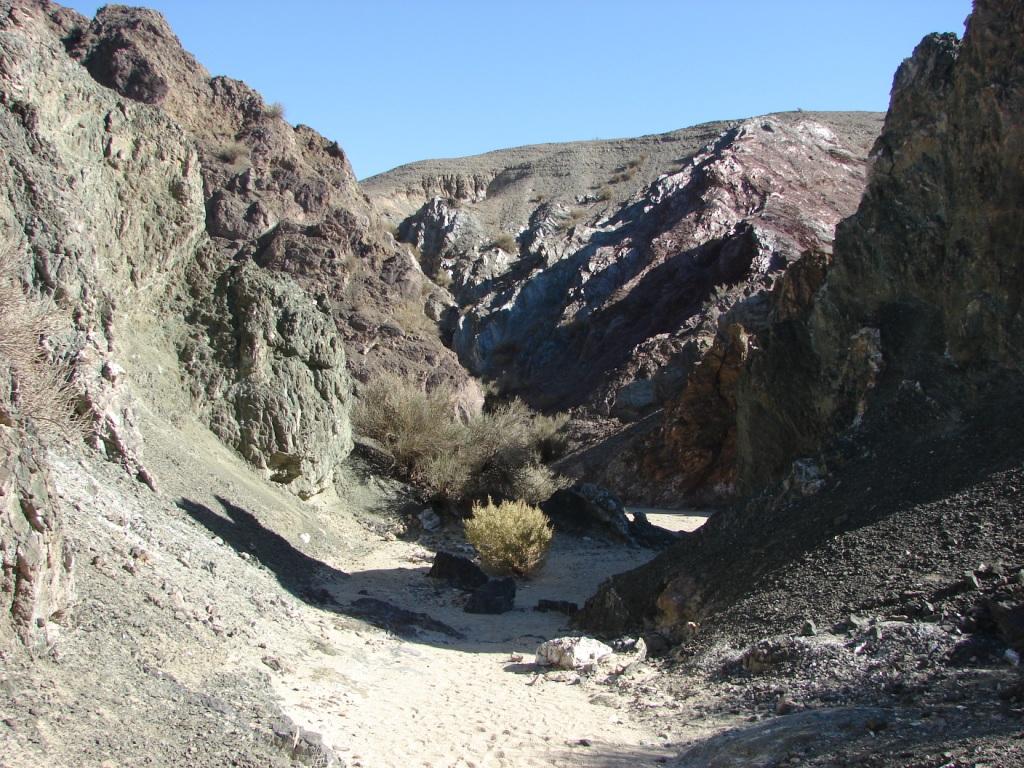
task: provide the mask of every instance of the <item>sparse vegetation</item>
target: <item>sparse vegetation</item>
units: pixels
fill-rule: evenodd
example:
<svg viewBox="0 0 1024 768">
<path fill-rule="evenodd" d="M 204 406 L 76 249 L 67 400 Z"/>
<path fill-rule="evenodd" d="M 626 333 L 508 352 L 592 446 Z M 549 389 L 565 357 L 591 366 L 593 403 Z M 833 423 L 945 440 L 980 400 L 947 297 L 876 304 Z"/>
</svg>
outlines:
<svg viewBox="0 0 1024 768">
<path fill-rule="evenodd" d="M 445 269 L 438 269 L 433 278 L 434 282 L 439 286 L 448 289 L 453 283 L 453 277 L 451 273 Z"/>
<path fill-rule="evenodd" d="M 248 158 L 249 154 L 249 149 L 244 143 L 237 141 L 226 143 L 217 148 L 214 154 L 221 161 L 234 165 L 238 165 Z"/>
<path fill-rule="evenodd" d="M 612 176 L 609 180 L 609 184 L 616 184 L 628 181 L 632 179 L 634 175 L 633 171 L 627 169 Z"/>
<path fill-rule="evenodd" d="M 376 379 L 363 390 L 353 417 L 357 430 L 383 444 L 394 457 L 399 473 L 441 499 L 458 502 L 491 496 L 502 499 L 521 499 L 533 504 L 545 500 L 564 483 L 543 462 L 551 459 L 562 449 L 561 432 L 567 420 L 564 415 L 548 416 L 537 414 L 517 399 L 463 422 L 456 415 L 453 391 L 443 387 L 427 392 L 416 384 L 393 375 L 385 375 Z"/>
<path fill-rule="evenodd" d="M 28 297 L 17 281 L 15 260 L 10 252 L 0 251 L 0 423 L 12 424 L 18 417 L 29 418 L 44 432 L 64 434 L 83 431 L 85 423 L 74 411 L 76 393 L 70 382 L 70 372 L 66 366 L 54 362 L 45 345 L 47 337 L 59 328 L 59 319 L 51 303 Z"/>
<path fill-rule="evenodd" d="M 568 213 L 562 225 L 563 229 L 566 230 L 573 228 L 583 220 L 585 216 L 585 211 L 580 208 L 573 208 Z"/>
<path fill-rule="evenodd" d="M 506 501 L 495 504 L 489 497 L 485 503 L 472 505 L 472 516 L 464 525 L 467 540 L 478 550 L 483 567 L 492 572 L 525 576 L 535 572 L 543 563 L 552 539 L 552 530 L 549 520 L 540 509 L 522 501 Z"/>
<path fill-rule="evenodd" d="M 265 117 L 273 119 L 283 119 L 286 113 L 285 108 L 281 102 L 275 102 L 265 107 L 263 113 Z"/>
<path fill-rule="evenodd" d="M 438 325 L 425 314 L 423 300 L 410 299 L 396 306 L 394 312 L 395 321 L 400 325 L 402 329 L 410 333 L 426 335 L 436 335 Z"/>
<path fill-rule="evenodd" d="M 594 199 L 598 202 L 605 202 L 609 201 L 612 197 L 612 189 L 606 185 L 597 191 Z"/>
<path fill-rule="evenodd" d="M 489 249 L 499 249 L 507 253 L 513 254 L 518 252 L 518 244 L 515 237 L 508 233 L 501 233 L 486 247 Z"/>
</svg>

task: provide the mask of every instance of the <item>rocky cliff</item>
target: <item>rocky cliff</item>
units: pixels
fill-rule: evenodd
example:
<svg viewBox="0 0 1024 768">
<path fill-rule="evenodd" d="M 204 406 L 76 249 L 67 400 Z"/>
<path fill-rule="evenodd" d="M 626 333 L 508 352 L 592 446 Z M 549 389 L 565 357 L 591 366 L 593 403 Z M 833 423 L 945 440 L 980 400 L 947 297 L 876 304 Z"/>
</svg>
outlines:
<svg viewBox="0 0 1024 768">
<path fill-rule="evenodd" d="M 1011 562 L 1021 556 L 1003 498 L 1017 490 L 1001 473 L 1018 471 L 1024 453 L 1016 416 L 1022 358 L 1020 354 L 1019 225 L 1024 204 L 1024 160 L 1020 138 L 1024 107 L 1018 83 L 1024 73 L 1017 45 L 1024 31 L 1024 9 L 1008 0 L 978 0 L 962 44 L 954 35 L 929 36 L 897 71 L 883 133 L 875 145 L 871 178 L 857 213 L 838 226 L 833 256 L 811 254 L 774 286 L 767 304 L 768 323 L 757 331 L 733 323 L 695 372 L 696 379 L 716 379 L 730 397 L 709 402 L 685 394 L 669 411 L 666 431 L 690 436 L 679 443 L 694 448 L 694 434 L 707 436 L 707 450 L 733 454 L 739 486 L 762 496 L 724 512 L 702 531 L 645 569 L 611 580 L 588 604 L 583 621 L 591 626 L 653 622 L 678 633 L 689 622 L 709 622 L 751 593 L 822 591 L 818 599 L 808 596 L 808 610 L 830 613 L 866 596 L 872 578 L 918 585 L 928 569 L 961 567 L 988 545 L 988 557 Z M 768 607 L 747 602 L 745 620 L 770 620 Z M 815 582 L 795 564 L 820 563 L 823 575 Z M 869 564 L 881 549 L 895 553 L 885 569 Z M 977 539 L 977 525 L 1001 532 L 987 540 Z M 964 503 L 973 510 L 966 521 L 958 517 Z"/>
<path fill-rule="evenodd" d="M 98 445 L 148 482 L 133 400 L 143 395 L 168 413 L 194 408 L 211 429 L 268 476 L 306 497 L 325 489 L 352 445 L 347 417 L 351 375 L 362 381 L 381 368 L 404 370 L 430 384 L 448 380 L 461 387 L 468 408 L 479 402 L 479 393 L 450 352 L 443 347 L 425 310 L 451 300 L 424 277 L 406 247 L 395 244 L 358 187 L 342 150 L 307 127 L 294 127 L 244 83 L 210 75 L 181 46 L 159 13 L 108 5 L 92 21 L 44 1 L 3 4 L 0 138 L 10 162 L 0 172 L 7 202 L 1 213 L 8 247 L 23 255 L 22 282 L 56 298 L 69 317 L 62 354 L 74 361 L 85 408 L 93 411 Z"/>
<path fill-rule="evenodd" d="M 752 330 L 767 327 L 767 294 L 780 276 L 808 250 L 828 250 L 836 223 L 854 210 L 863 190 L 866 154 L 879 129 L 879 115 L 787 113 L 743 121 L 712 124 L 637 140 L 528 147 L 458 160 L 417 163 L 363 182 L 384 213 L 396 221 L 400 238 L 415 244 L 425 270 L 450 289 L 460 307 L 444 319 L 452 347 L 469 370 L 498 382 L 502 390 L 545 408 L 583 407 L 600 418 L 646 422 L 638 436 L 617 439 L 614 451 L 592 446 L 562 464 L 564 472 L 602 481 L 632 499 L 679 501 L 699 488 L 726 495 L 734 488 L 732 451 L 699 458 L 665 438 L 639 439 L 662 420 L 659 411 L 680 396 L 696 363 L 712 351 L 714 340 L 735 322 Z M 707 398 L 717 386 L 696 380 L 693 387 Z"/>
<path fill-rule="evenodd" d="M 978 388 L 993 377 L 1021 370 L 1020 212 L 1024 191 L 1024 158 L 1020 145 L 1024 100 L 1016 86 L 1024 72 L 1016 50 L 1024 24 L 1024 13 L 1018 3 L 984 0 L 977 3 L 962 45 L 953 35 L 928 36 L 896 73 L 885 129 L 875 148 L 872 179 L 858 212 L 838 228 L 834 256 L 821 291 L 797 321 L 774 327 L 741 383 L 737 418 L 741 482 L 751 489 L 780 474 L 795 456 L 815 453 L 830 436 L 859 422 L 873 405 L 925 398 L 943 409 L 959 409 L 979 400 Z M 804 360 L 807 376 L 784 385 L 778 373 L 794 359 Z"/>
<path fill-rule="evenodd" d="M 161 481 L 145 459 L 142 413 L 154 413 L 181 426 L 195 416 L 266 478 L 305 499 L 332 488 L 337 469 L 353 446 L 348 417 L 353 377 L 362 381 L 381 368 L 404 370 L 429 385 L 450 381 L 461 387 L 465 408 L 479 407 L 480 392 L 442 343 L 426 311 L 451 300 L 425 278 L 406 247 L 395 244 L 358 187 L 342 150 L 307 127 L 292 127 L 254 91 L 238 81 L 210 76 L 181 46 L 161 15 L 146 10 L 107 5 L 91 20 L 43 0 L 9 0 L 0 4 L 0 230 L 3 260 L 28 294 L 53 300 L 56 308 L 43 353 L 66 364 L 94 448 L 155 490 Z M 13 421 L 3 435 L 3 594 L 10 597 L 15 633 L 32 641 L 69 595 L 70 558 L 64 557 L 58 510 L 48 497 L 44 449 Z"/>
</svg>

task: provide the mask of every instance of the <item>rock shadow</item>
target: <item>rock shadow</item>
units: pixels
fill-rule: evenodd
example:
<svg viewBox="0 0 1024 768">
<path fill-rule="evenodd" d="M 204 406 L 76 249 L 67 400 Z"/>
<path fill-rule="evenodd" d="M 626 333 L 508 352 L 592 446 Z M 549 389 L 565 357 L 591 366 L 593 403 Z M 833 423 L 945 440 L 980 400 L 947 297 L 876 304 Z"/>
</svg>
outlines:
<svg viewBox="0 0 1024 768">
<path fill-rule="evenodd" d="M 265 527 L 251 512 L 219 496 L 214 496 L 225 513 L 220 515 L 205 505 L 183 497 L 175 503 L 189 516 L 238 552 L 247 554 L 272 573 L 285 590 L 309 605 L 360 620 L 410 640 L 426 641 L 423 632 L 433 633 L 448 640 L 440 643 L 447 645 L 453 640 L 463 640 L 464 634 L 426 614 L 404 609 L 385 600 L 372 597 L 366 589 L 361 590 L 352 581 L 356 577 L 301 552 L 281 535 Z M 413 578 L 420 573 L 405 568 L 359 574 L 376 593 L 399 594 L 410 590 Z M 332 588 L 343 583 L 346 587 L 344 593 L 362 595 L 345 604 L 337 599 Z"/>
<path fill-rule="evenodd" d="M 194 500 L 181 498 L 175 504 L 198 523 L 238 552 L 247 554 L 258 564 L 270 571 L 284 589 L 310 606 L 366 623 L 396 635 L 407 641 L 473 652 L 492 652 L 505 646 L 528 647 L 547 639 L 562 628 L 560 618 L 538 619 L 541 615 L 522 605 L 501 616 L 463 614 L 458 608 L 461 592 L 436 580 L 426 578 L 427 567 L 378 569 L 348 573 L 301 552 L 282 536 L 263 525 L 253 513 L 222 497 L 215 496 L 222 513 Z M 458 627 L 454 627 L 422 611 L 423 606 L 437 603 L 448 606 L 440 609 Z"/>
</svg>

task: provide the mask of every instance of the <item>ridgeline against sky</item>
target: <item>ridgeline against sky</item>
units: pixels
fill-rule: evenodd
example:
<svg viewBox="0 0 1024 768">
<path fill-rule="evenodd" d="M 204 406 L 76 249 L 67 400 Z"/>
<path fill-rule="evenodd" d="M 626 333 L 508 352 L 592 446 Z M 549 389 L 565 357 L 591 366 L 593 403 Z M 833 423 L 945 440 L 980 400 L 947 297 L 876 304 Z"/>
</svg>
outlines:
<svg viewBox="0 0 1024 768">
<path fill-rule="evenodd" d="M 885 110 L 894 69 L 926 32 L 962 32 L 971 0 L 867 0 L 857 3 L 739 0 L 726 9 L 712 4 L 660 0 L 623 6 L 608 0 L 504 3 L 451 2 L 277 2 L 238 0 L 198 3 L 193 0 L 146 0 L 145 4 L 164 13 L 184 45 L 213 73 L 238 77 L 286 108 L 288 121 L 308 124 L 344 146 L 360 178 L 419 159 L 458 156 L 523 144 L 631 136 L 666 131 L 706 121 L 788 110 Z M 68 4 L 91 17 L 102 3 L 94 0 L 73 0 Z"/>
</svg>

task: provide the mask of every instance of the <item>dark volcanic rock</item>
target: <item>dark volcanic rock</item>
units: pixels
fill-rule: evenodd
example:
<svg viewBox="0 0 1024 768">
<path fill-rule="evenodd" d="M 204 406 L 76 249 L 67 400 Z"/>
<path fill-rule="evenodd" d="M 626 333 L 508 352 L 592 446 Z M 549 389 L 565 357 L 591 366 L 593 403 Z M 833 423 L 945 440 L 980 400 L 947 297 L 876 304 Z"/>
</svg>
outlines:
<svg viewBox="0 0 1024 768">
<path fill-rule="evenodd" d="M 534 609 L 539 612 L 556 612 L 571 616 L 578 612 L 579 606 L 574 602 L 560 600 L 540 599 Z"/>
<path fill-rule="evenodd" d="M 886 125 L 875 147 L 873 173 L 860 210 L 837 229 L 834 258 L 824 288 L 800 314 L 773 327 L 739 385 L 737 412 L 738 467 L 742 488 L 753 489 L 784 472 L 791 459 L 814 452 L 832 434 L 862 420 L 865 411 L 908 396 L 907 381 L 939 403 L 970 404 L 978 383 L 1000 370 L 1020 371 L 1024 362 L 1024 319 L 1019 311 L 1022 286 L 1006 277 L 1020 269 L 1019 221 L 1024 197 L 1024 149 L 1020 140 L 1024 101 L 1020 90 L 1003 85 L 1024 78 L 1024 64 L 1015 51 L 1024 27 L 1020 4 L 1001 0 L 977 1 L 962 46 L 953 35 L 929 35 L 896 73 Z M 893 403 L 894 412 L 906 412 L 903 403 Z"/>
<path fill-rule="evenodd" d="M 631 520 L 621 501 L 611 492 L 594 484 L 584 483 L 557 491 L 540 506 L 557 530 L 578 535 L 591 535 L 639 544 L 643 546 L 655 548 L 666 546 L 676 540 L 675 534 L 650 523 L 643 512 L 635 512 Z"/>
<path fill-rule="evenodd" d="M 1020 437 L 1020 380 L 1024 364 L 1020 283 L 1007 277 L 1020 269 L 1019 221 L 1024 217 L 1024 93 L 1007 85 L 1024 79 L 1018 41 L 1024 36 L 1024 9 L 1010 0 L 978 0 L 962 45 L 951 35 L 927 37 L 898 72 L 872 178 L 858 213 L 838 227 L 834 257 L 805 258 L 773 287 L 766 326 L 727 389 L 730 398 L 711 397 L 703 417 L 696 402 L 686 409 L 690 434 L 719 435 L 702 448 L 725 455 L 735 443 L 737 484 L 762 495 L 713 517 L 706 526 L 640 570 L 613 578 L 584 606 L 580 625 L 617 631 L 654 624 L 681 638 L 728 612 L 736 622 L 777 621 L 781 603 L 795 625 L 801 614 L 834 621 L 842 613 L 860 612 L 856 601 L 880 601 L 897 580 L 910 584 L 945 561 L 944 572 L 958 574 L 980 562 L 1019 560 L 1020 519 L 1011 513 L 1024 446 Z M 798 493 L 767 484 L 793 473 L 793 461 L 812 456 L 817 478 Z M 938 616 L 938 608 L 926 600 L 920 615 Z M 735 429 L 729 425 L 729 399 L 735 403 Z"/>
<path fill-rule="evenodd" d="M 469 613 L 480 614 L 500 614 L 513 610 L 516 591 L 516 585 L 514 577 L 507 577 L 502 579 L 491 579 L 485 584 L 474 591 L 465 605 L 464 610 Z"/>
<path fill-rule="evenodd" d="M 989 601 L 987 606 L 1001 638 L 1012 648 L 1019 652 L 1024 654 L 1024 590 L 1018 589 L 1015 595 L 1003 595 Z"/>
<path fill-rule="evenodd" d="M 448 582 L 451 586 L 468 591 L 473 591 L 487 583 L 489 579 L 479 566 L 467 558 L 442 551 L 436 554 L 430 570 L 427 575 L 432 578 L 440 579 Z"/>
<path fill-rule="evenodd" d="M 560 489 L 539 506 L 557 530 L 579 535 L 588 534 L 624 541 L 630 540 L 629 521 L 622 503 L 607 490 L 592 484 L 580 484 L 567 489 Z"/>
</svg>

